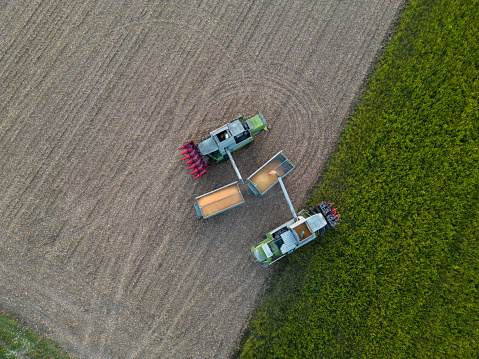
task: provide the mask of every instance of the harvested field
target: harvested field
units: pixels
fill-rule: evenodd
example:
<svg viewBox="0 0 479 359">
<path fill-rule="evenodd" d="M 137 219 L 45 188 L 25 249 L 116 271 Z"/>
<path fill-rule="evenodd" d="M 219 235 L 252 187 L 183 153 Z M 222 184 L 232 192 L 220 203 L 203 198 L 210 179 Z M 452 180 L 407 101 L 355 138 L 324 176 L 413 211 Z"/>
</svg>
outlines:
<svg viewBox="0 0 479 359">
<path fill-rule="evenodd" d="M 259 199 L 244 187 L 245 204 L 205 221 L 197 220 L 193 204 L 196 197 L 237 180 L 233 168 L 227 163 L 214 165 L 208 174 L 193 182 L 176 148 L 191 138 L 196 140 L 237 116 L 263 113 L 272 131 L 259 135 L 251 147 L 234 153 L 235 161 L 245 178 L 281 149 L 297 168 L 284 179 L 295 208 L 300 208 L 326 162 L 366 75 L 403 1 L 399 0 L 295 1 L 139 1 L 121 4 L 116 1 L 1 1 L 0 5 L 0 308 L 15 311 L 26 321 L 58 342 L 76 358 L 223 358 L 231 355 L 272 271 L 254 264 L 249 248 L 260 240 L 260 235 L 289 218 L 288 207 L 278 187 Z"/>
</svg>

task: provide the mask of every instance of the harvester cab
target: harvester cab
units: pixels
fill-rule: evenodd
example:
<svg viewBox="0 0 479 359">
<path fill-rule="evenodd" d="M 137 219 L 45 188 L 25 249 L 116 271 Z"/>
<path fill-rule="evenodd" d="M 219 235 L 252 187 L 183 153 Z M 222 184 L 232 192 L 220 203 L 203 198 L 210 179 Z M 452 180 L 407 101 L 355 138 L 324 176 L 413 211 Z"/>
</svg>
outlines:
<svg viewBox="0 0 479 359">
<path fill-rule="evenodd" d="M 276 183 L 280 184 L 282 190 L 290 210 L 292 214 L 292 218 L 282 225 L 267 233 L 263 236 L 264 240 L 250 249 L 256 260 L 266 266 L 271 264 L 300 247 L 310 242 L 327 230 L 335 227 L 338 223 L 340 214 L 336 214 L 336 210 L 332 208 L 333 204 L 323 202 L 307 211 L 303 210 L 298 214 L 296 214 L 285 187 L 282 178 L 294 168 L 284 155 L 280 152 L 251 176 L 248 178 L 249 186 L 257 196 L 261 196 Z"/>
<path fill-rule="evenodd" d="M 210 137 L 199 144 L 198 147 L 202 155 L 207 155 L 217 162 L 222 161 L 228 155 L 228 151 L 231 153 L 243 147 L 253 141 L 253 136 L 267 129 L 265 118 L 260 114 L 259 114 L 249 119 L 242 117 L 238 118 L 210 133 Z"/>
</svg>

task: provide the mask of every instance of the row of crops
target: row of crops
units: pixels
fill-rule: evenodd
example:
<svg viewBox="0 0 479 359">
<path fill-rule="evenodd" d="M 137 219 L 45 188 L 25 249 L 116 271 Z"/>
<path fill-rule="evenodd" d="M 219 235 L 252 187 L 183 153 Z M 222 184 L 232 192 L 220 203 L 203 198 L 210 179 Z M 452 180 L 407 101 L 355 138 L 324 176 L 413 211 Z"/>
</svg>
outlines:
<svg viewBox="0 0 479 359">
<path fill-rule="evenodd" d="M 368 84 L 368 90 L 354 114 L 310 204 L 325 200 L 336 202 L 342 214 L 340 227 L 317 242 L 296 252 L 281 263 L 264 303 L 251 322 L 242 344 L 240 358 L 347 358 L 351 357 L 386 358 L 477 358 L 479 349 L 479 4 L 477 0 L 411 0 L 406 7 L 394 35 Z"/>
</svg>

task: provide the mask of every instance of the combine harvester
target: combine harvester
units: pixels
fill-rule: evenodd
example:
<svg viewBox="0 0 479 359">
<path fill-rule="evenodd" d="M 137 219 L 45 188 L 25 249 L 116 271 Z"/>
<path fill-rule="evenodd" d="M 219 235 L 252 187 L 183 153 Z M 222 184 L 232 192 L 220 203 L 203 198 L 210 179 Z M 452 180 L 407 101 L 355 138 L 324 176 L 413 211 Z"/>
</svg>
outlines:
<svg viewBox="0 0 479 359">
<path fill-rule="evenodd" d="M 336 209 L 332 209 L 333 204 L 323 202 L 307 211 L 303 210 L 297 215 L 293 207 L 283 182 L 282 178 L 294 168 L 281 151 L 251 176 L 248 179 L 249 183 L 248 185 L 256 195 L 261 196 L 279 181 L 282 190 L 292 214 L 292 218 L 282 225 L 267 233 L 262 237 L 265 239 L 256 246 L 252 247 L 251 251 L 257 261 L 266 266 L 271 264 L 300 247 L 310 242 L 320 235 L 323 235 L 326 230 L 334 228 L 338 223 L 340 214 L 336 214 Z"/>
<path fill-rule="evenodd" d="M 190 165 L 188 169 L 195 169 L 191 173 L 195 180 L 209 171 L 208 165 L 202 156 L 208 156 L 216 162 L 220 162 L 227 158 L 229 158 L 238 177 L 241 184 L 243 184 L 243 180 L 239 171 L 232 157 L 231 153 L 247 145 L 253 141 L 253 137 L 262 132 L 267 130 L 266 122 L 262 115 L 260 114 L 248 119 L 244 116 L 234 120 L 227 124 L 210 133 L 210 137 L 196 145 L 192 140 L 179 148 L 185 156 L 182 160 L 187 160 L 185 164 Z"/>
</svg>

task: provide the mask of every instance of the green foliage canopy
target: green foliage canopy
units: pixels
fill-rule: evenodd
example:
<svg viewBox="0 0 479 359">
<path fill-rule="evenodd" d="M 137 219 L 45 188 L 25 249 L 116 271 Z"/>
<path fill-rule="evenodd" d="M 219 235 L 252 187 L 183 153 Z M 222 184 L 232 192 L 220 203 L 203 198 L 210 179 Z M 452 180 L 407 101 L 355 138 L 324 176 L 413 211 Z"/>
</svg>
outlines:
<svg viewBox="0 0 479 359">
<path fill-rule="evenodd" d="M 340 226 L 320 241 L 300 249 L 281 263 L 265 302 L 251 322 L 239 358 L 391 357 L 398 358 L 476 358 L 479 351 L 479 215 L 479 0 L 419 0 L 408 3 L 393 38 L 368 85 L 368 90 L 351 120 L 311 202 L 316 204 L 323 199 L 336 202 L 342 214 Z"/>
<path fill-rule="evenodd" d="M 71 357 L 56 344 L 52 341 L 47 339 L 42 336 L 23 327 L 23 325 L 12 317 L 0 312 L 0 359 L 17 358 L 56 359 L 66 359 Z"/>
</svg>

